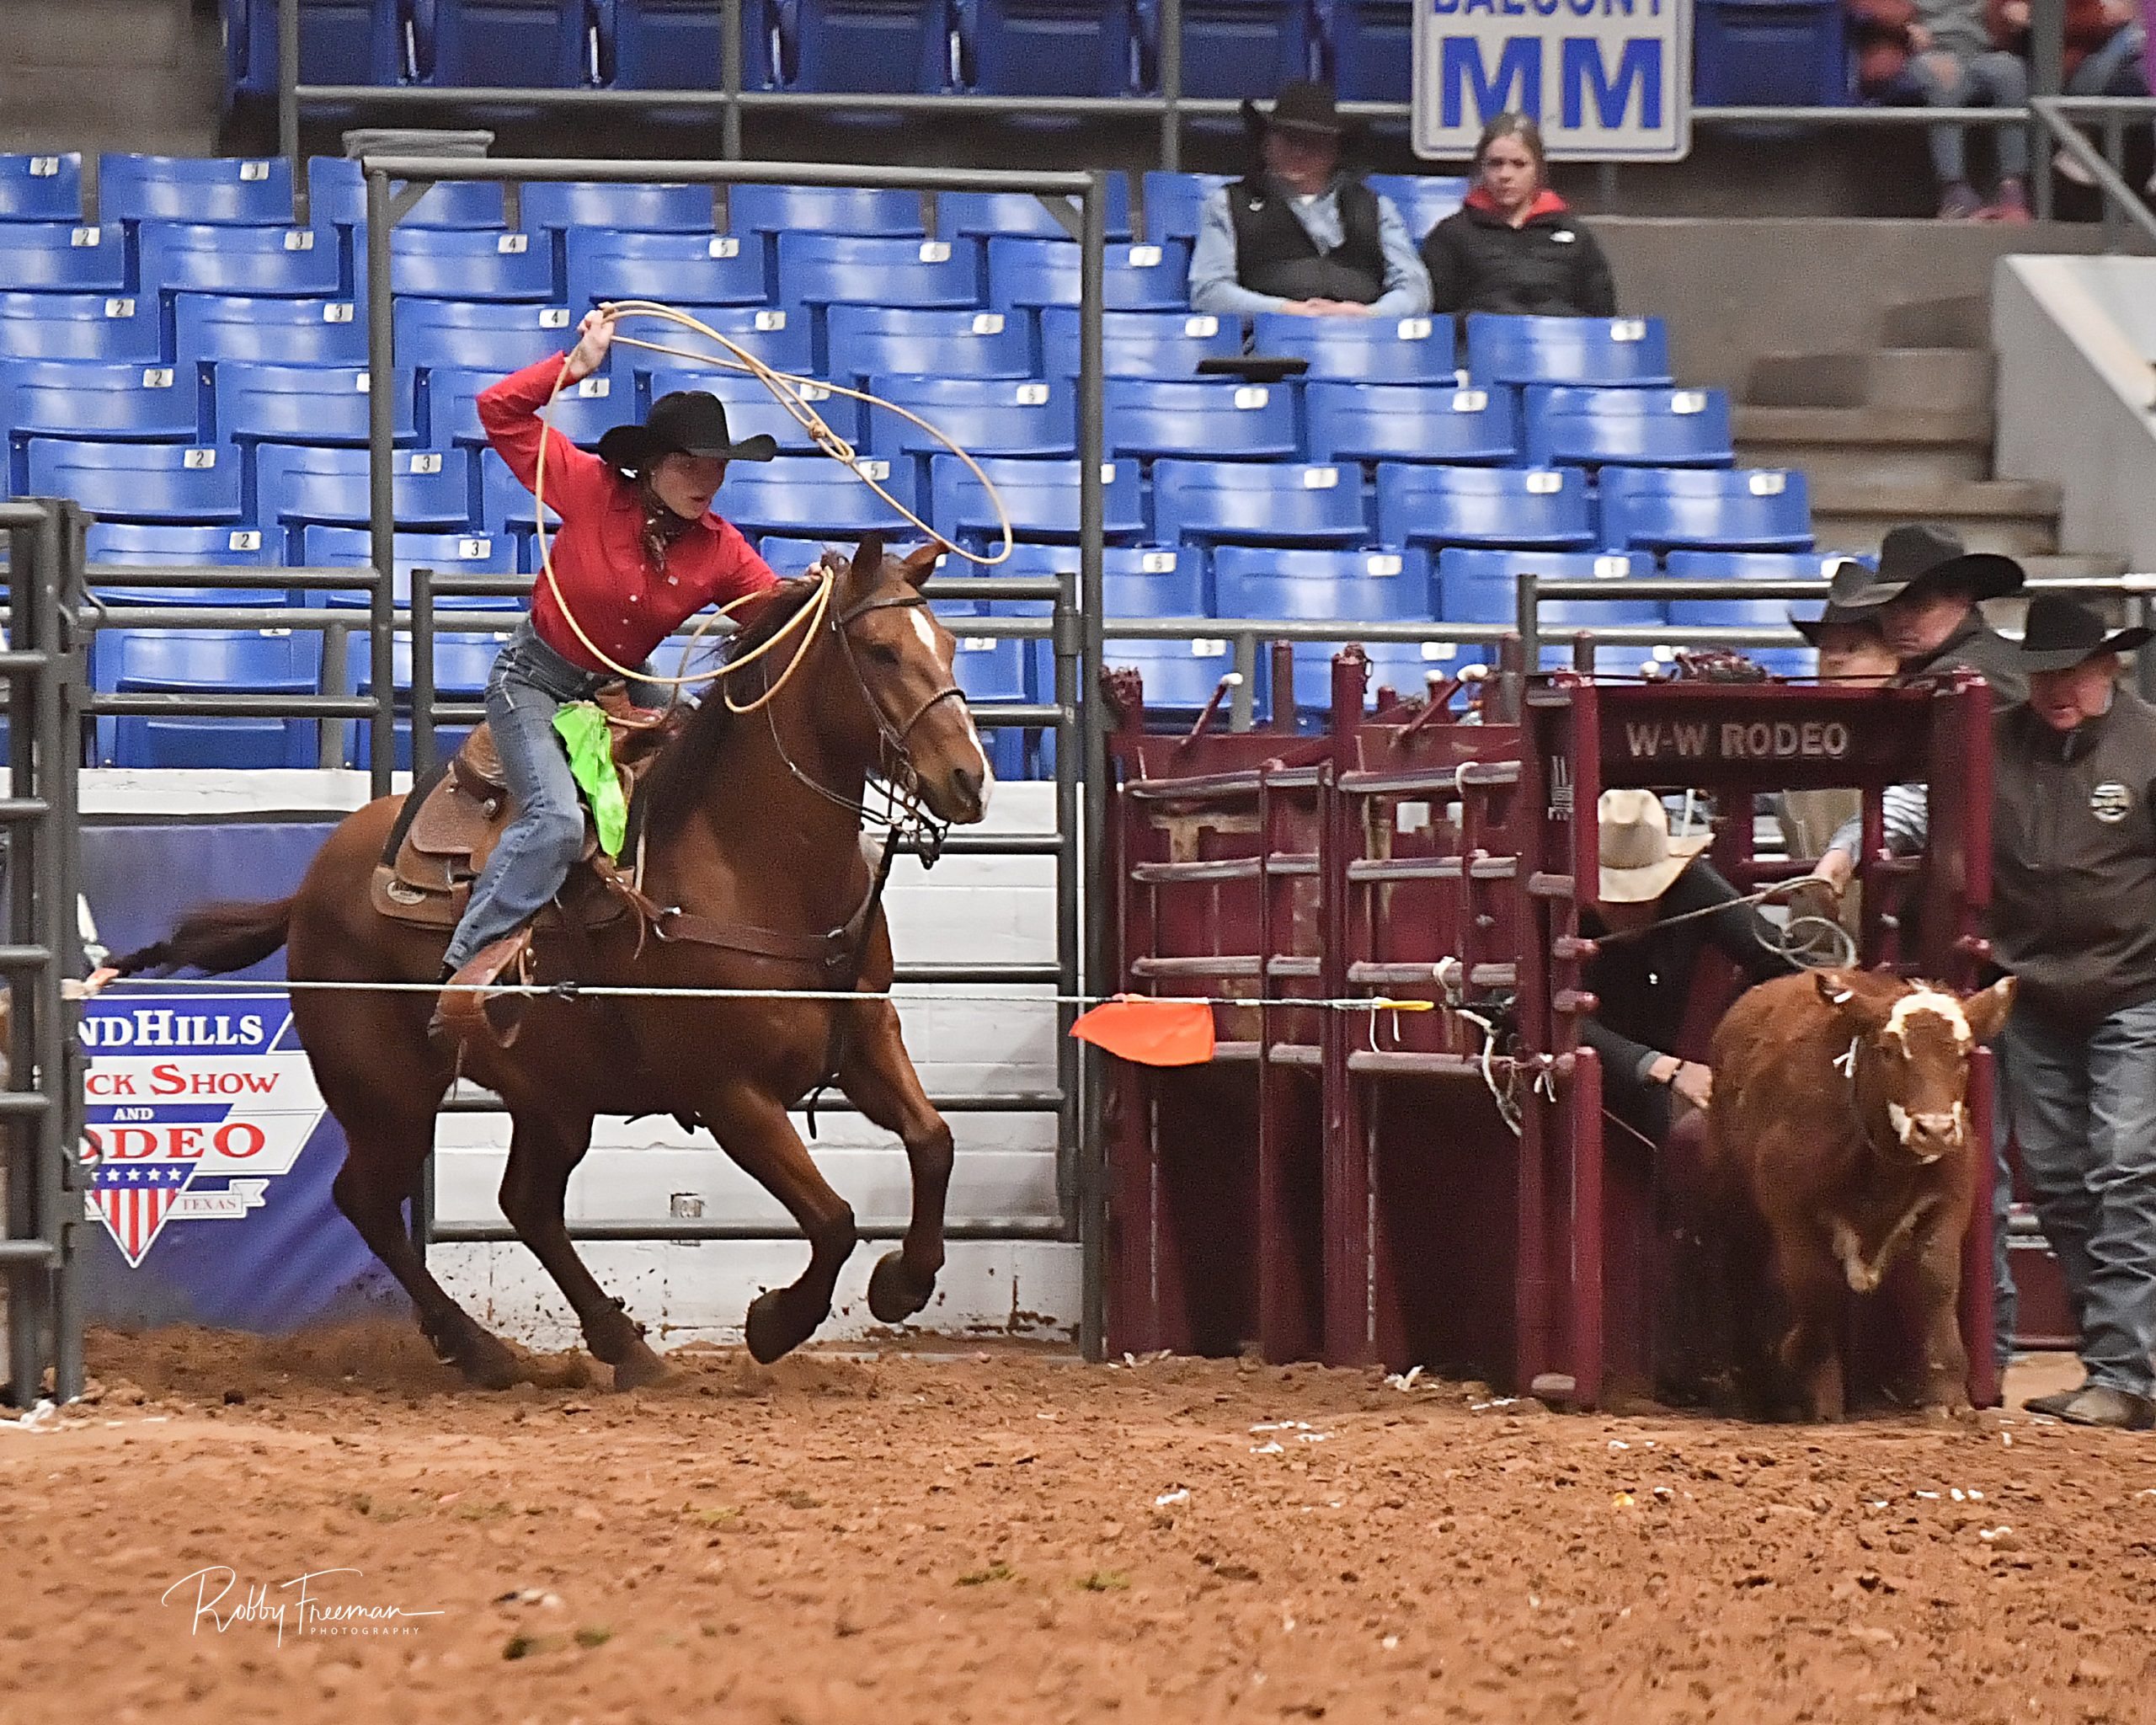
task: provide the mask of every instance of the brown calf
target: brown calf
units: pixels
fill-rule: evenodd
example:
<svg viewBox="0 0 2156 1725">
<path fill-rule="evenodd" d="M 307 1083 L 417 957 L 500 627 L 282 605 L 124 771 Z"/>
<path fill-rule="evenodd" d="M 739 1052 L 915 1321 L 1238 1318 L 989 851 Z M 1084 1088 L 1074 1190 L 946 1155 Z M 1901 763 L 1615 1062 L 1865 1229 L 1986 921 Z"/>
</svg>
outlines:
<svg viewBox="0 0 2156 1725">
<path fill-rule="evenodd" d="M 1967 1358 L 1957 1322 L 1961 1255 L 1977 1162 L 1990 1147 L 1972 1141 L 1967 1102 L 1971 1051 L 1999 1033 L 2013 999 L 2011 978 L 1966 998 L 1876 972 L 1829 971 L 1777 979 L 1751 990 L 1727 1012 L 1713 1037 L 1708 1160 L 1718 1204 L 1727 1218 L 1738 1205 L 1765 1229 L 1768 1263 L 1792 1319 L 1774 1352 L 1812 1419 L 1838 1420 L 1845 1412 L 1840 1319 L 1847 1291 L 1870 1294 L 1903 1252 L 1914 1254 L 1924 1324 L 1925 1406 L 1967 1407 Z"/>
</svg>

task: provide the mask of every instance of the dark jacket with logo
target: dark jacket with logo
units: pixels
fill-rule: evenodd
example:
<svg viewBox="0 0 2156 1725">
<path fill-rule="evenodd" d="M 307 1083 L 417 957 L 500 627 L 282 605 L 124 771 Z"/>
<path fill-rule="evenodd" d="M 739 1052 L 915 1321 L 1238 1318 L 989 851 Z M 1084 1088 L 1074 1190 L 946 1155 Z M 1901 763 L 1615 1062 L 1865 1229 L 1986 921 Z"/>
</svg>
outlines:
<svg viewBox="0 0 2156 1725">
<path fill-rule="evenodd" d="M 2024 705 L 2009 708 L 1994 718 L 1993 875 L 1990 937 L 1995 961 L 2020 979 L 2022 1005 L 2064 1025 L 2084 1029 L 2117 1011 L 2156 999 L 2156 820 L 2151 814 L 2151 774 L 2156 772 L 2156 710 L 2130 688 L 2120 686 L 2108 712 L 2062 736 Z"/>
<path fill-rule="evenodd" d="M 1616 312 L 1614 286 L 1606 258 L 1592 233 L 1574 217 L 1561 198 L 1546 190 L 1540 194 L 1524 224 L 1515 229 L 1477 187 L 1460 210 L 1437 223 L 1422 243 L 1421 254 L 1432 281 L 1434 312 L 1610 317 Z"/>
<path fill-rule="evenodd" d="M 1321 253 L 1278 188 L 1262 177 L 1254 175 L 1230 186 L 1227 201 L 1236 238 L 1236 279 L 1252 291 L 1292 300 L 1323 299 L 1363 304 L 1374 303 L 1384 292 L 1386 275 L 1378 195 L 1353 177 L 1343 175 L 1334 184 L 1343 238 L 1338 249 Z"/>
<path fill-rule="evenodd" d="M 1993 692 L 1994 709 L 2026 700 L 2027 684 L 2015 644 L 1988 627 L 1980 611 L 1973 609 L 1951 638 L 1926 660 L 1903 667 L 1895 681 L 1902 683 L 1925 675 L 1961 665 L 1983 676 Z"/>
</svg>

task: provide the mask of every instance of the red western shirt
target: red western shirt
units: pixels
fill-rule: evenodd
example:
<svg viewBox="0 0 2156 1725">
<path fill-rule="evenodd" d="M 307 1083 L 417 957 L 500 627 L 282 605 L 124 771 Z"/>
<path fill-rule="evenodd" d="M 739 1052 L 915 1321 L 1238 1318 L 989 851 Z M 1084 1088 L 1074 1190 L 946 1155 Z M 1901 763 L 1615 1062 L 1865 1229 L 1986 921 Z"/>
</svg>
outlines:
<svg viewBox="0 0 2156 1725">
<path fill-rule="evenodd" d="M 560 592 L 585 635 L 621 666 L 638 667 L 676 626 L 704 607 L 772 587 L 778 579 L 734 526 L 710 511 L 669 545 L 664 573 L 650 569 L 643 541 L 643 505 L 638 487 L 592 454 L 579 449 L 540 418 L 563 363 L 559 354 L 504 378 L 478 397 L 478 414 L 493 446 L 527 489 L 535 483 L 542 437 L 546 450 L 545 501 L 562 521 L 551 538 L 552 566 Z M 536 579 L 531 615 L 536 634 L 563 658 L 590 672 L 607 671 L 580 641 L 542 572 Z"/>
</svg>

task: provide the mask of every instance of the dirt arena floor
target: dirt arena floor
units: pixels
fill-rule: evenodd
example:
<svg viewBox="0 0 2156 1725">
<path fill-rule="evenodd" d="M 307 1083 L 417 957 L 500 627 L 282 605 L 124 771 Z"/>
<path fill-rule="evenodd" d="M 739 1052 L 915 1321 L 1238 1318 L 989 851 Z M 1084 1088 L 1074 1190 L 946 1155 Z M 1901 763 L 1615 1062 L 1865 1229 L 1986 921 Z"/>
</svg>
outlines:
<svg viewBox="0 0 2156 1725">
<path fill-rule="evenodd" d="M 362 1329 L 275 1343 L 195 1333 L 94 1338 L 97 1401 L 64 1417 L 0 1423 L 0 1545 L 13 1573 L 0 1597 L 0 1720 L 170 1721 L 754 1722 L 780 1725 L 1087 1720 L 1870 1721 L 2156 1720 L 2156 1441 L 1990 1414 L 1965 1424 L 1757 1429 L 1684 1417 L 1559 1416 L 1475 1386 L 1234 1362 L 1150 1360 L 1106 1370 L 1033 1352 L 807 1355 L 766 1370 L 733 1354 L 685 1354 L 680 1385 L 623 1396 L 603 1388 L 465 1391 L 400 1331 Z"/>
</svg>

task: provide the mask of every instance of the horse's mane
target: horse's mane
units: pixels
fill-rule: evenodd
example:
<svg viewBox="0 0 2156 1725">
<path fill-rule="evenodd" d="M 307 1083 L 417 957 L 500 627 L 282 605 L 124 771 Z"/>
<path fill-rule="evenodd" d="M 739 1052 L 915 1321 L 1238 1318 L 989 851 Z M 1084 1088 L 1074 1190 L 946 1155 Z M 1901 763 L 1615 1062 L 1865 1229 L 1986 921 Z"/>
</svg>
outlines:
<svg viewBox="0 0 2156 1725">
<path fill-rule="evenodd" d="M 746 701 L 763 691 L 764 676 L 791 658 L 791 645 L 738 677 L 707 685 L 703 698 L 691 708 L 673 738 L 664 745 L 638 792 L 643 834 L 655 841 L 672 836 L 698 805 L 738 717 L 728 707 L 724 691 L 738 683 L 735 699 Z M 723 655 L 729 661 L 769 641 L 808 602 L 819 586 L 814 578 L 803 577 L 782 581 L 754 617 L 727 642 Z"/>
</svg>

